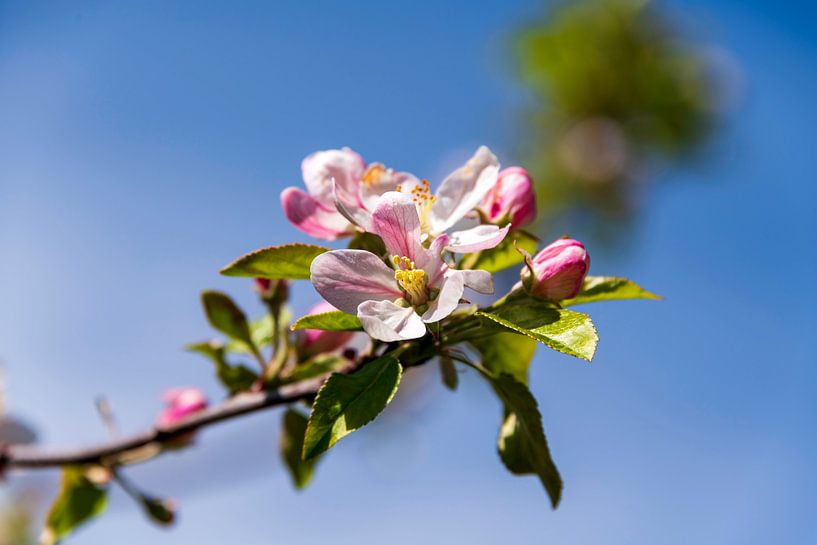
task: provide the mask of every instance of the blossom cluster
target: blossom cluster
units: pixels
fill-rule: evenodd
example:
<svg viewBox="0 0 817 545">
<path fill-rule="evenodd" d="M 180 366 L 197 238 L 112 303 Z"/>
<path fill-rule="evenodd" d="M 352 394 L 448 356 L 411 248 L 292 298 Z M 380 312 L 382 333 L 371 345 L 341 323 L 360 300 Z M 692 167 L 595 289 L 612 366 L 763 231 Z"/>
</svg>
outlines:
<svg viewBox="0 0 817 545">
<path fill-rule="evenodd" d="M 315 289 L 328 303 L 347 313 L 356 314 L 369 336 L 387 342 L 421 338 L 427 333 L 427 324 L 437 323 L 468 304 L 463 297 L 465 288 L 484 294 L 494 293 L 493 276 L 485 270 L 457 268 L 457 256 L 490 250 L 500 245 L 512 229 L 521 229 L 535 220 L 536 204 L 532 181 L 526 170 L 518 166 L 501 170 L 497 157 L 484 145 L 462 166 L 445 178 L 434 193 L 427 180 L 374 163 L 367 165 L 360 155 L 348 148 L 315 152 L 302 161 L 302 172 L 306 191 L 291 186 L 282 192 L 281 201 L 286 217 L 300 230 L 316 238 L 334 240 L 363 232 L 379 236 L 385 247 L 385 256 L 354 248 L 329 251 L 313 259 L 310 276 Z M 522 274 L 524 286 L 531 295 L 556 301 L 577 295 L 589 266 L 589 257 L 580 242 L 568 239 L 555 242 L 529 261 Z"/>
<path fill-rule="evenodd" d="M 385 343 L 422 338 L 428 331 L 428 325 L 437 323 L 457 312 L 474 310 L 464 297 L 466 288 L 488 296 L 494 292 L 494 280 L 490 272 L 465 266 L 467 255 L 495 249 L 510 235 L 536 221 L 536 201 L 532 179 L 524 168 L 517 166 L 501 169 L 497 157 L 484 145 L 463 165 L 444 179 L 434 193 L 429 182 L 407 172 L 396 171 L 379 163 L 366 164 L 360 155 L 348 148 L 314 152 L 301 162 L 305 190 L 290 186 L 281 193 L 281 203 L 287 218 L 301 231 L 321 240 L 337 240 L 366 232 L 378 236 L 385 250 L 380 253 L 354 247 L 323 252 L 310 263 L 311 282 L 324 300 L 309 310 L 308 317 L 338 310 L 357 316 L 367 336 L 354 332 L 311 329 L 297 331 L 289 344 L 292 352 L 283 367 L 331 355 L 354 364 L 357 357 L 369 351 L 368 337 Z M 591 263 L 583 245 L 574 239 L 558 239 L 531 258 L 526 254 L 518 286 L 531 296 L 556 303 L 577 296 Z M 170 426 L 207 407 L 205 395 L 196 388 L 178 388 L 165 393 L 166 407 L 156 420 L 159 427 Z M 255 288 L 262 300 L 277 308 L 288 298 L 289 281 L 255 278 Z"/>
<path fill-rule="evenodd" d="M 281 425 L 280 455 L 297 488 L 306 486 L 320 457 L 342 438 L 370 422 L 390 403 L 400 384 L 403 370 L 438 359 L 444 385 L 457 389 L 457 363 L 476 370 L 489 383 L 504 407 L 498 445 L 499 456 L 513 474 L 537 474 L 555 508 L 561 499 L 562 482 L 548 447 L 535 398 L 526 385 L 535 342 L 567 355 L 591 362 L 599 337 L 589 316 L 568 307 L 599 301 L 660 298 L 625 278 L 587 275 L 591 259 L 580 241 L 562 237 L 532 256 L 538 239 L 523 229 L 536 220 L 536 200 L 530 175 L 518 165 L 502 170 L 494 153 L 481 146 L 465 164 L 446 177 L 433 192 L 429 181 L 376 163 L 368 164 L 350 148 L 315 152 L 302 162 L 305 190 L 290 186 L 280 195 L 285 216 L 302 232 L 322 240 L 352 239 L 344 250 L 300 242 L 251 251 L 220 270 L 223 275 L 254 279 L 253 286 L 266 312 L 252 321 L 227 293 L 205 289 L 200 297 L 208 323 L 224 337 L 187 345 L 187 349 L 208 358 L 229 399 L 212 407 L 203 391 L 195 387 L 172 388 L 163 395 L 165 406 L 155 419 L 153 432 L 98 449 L 98 463 L 86 463 L 90 455 L 84 452 L 63 470 L 63 486 L 46 519 L 45 543 L 53 544 L 104 509 L 108 490 L 116 482 L 154 522 L 165 525 L 174 521 L 174 503 L 142 492 L 118 472 L 118 467 L 192 445 L 200 427 L 275 405 L 288 404 Z M 323 298 L 307 315 L 293 321 L 288 302 L 292 282 L 308 279 Z M 466 290 L 490 296 L 496 287 L 492 273 L 519 266 L 519 280 L 506 295 L 481 308 L 470 302 Z M 301 401 L 310 406 L 309 416 L 302 414 Z"/>
</svg>

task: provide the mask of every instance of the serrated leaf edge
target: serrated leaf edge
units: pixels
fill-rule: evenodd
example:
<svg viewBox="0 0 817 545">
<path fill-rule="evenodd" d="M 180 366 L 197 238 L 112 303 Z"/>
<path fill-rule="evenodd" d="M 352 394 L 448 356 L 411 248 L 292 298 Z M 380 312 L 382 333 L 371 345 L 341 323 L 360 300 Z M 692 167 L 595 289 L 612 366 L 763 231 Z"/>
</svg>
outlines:
<svg viewBox="0 0 817 545">
<path fill-rule="evenodd" d="M 491 320 L 528 337 L 546 346 L 559 352 L 591 362 L 595 354 L 598 342 L 598 332 L 592 320 L 588 315 L 574 311 L 570 311 L 586 316 L 589 325 L 595 335 L 595 340 L 592 345 L 592 350 L 589 357 L 571 349 L 562 342 L 548 338 L 551 344 L 545 342 L 540 338 L 535 335 L 529 330 L 516 325 L 509 321 L 489 313 L 481 311 L 477 311 L 475 315 L 487 318 Z M 546 336 L 539 334 L 543 337 L 547 337 Z"/>
<path fill-rule="evenodd" d="M 225 276 L 246 277 L 243 275 L 230 273 L 230 269 L 234 268 L 240 263 L 260 253 L 274 249 L 296 247 L 320 249 L 326 252 L 330 251 L 332 249 L 326 247 L 304 243 L 291 243 L 282 245 L 265 247 L 250 252 L 236 259 L 219 270 L 220 274 Z M 308 280 L 309 276 L 305 278 L 294 278 Z"/>
<path fill-rule="evenodd" d="M 397 364 L 397 379 L 393 388 L 388 397 L 382 410 L 367 420 L 354 431 L 367 425 L 375 419 L 391 402 L 399 387 L 402 378 L 403 368 L 399 361 L 395 358 L 388 358 Z M 302 459 L 306 461 L 314 458 L 318 455 L 329 450 L 337 441 L 328 445 L 326 450 L 315 453 L 311 451 L 307 454 L 306 449 L 306 438 L 309 434 L 309 428 L 312 421 L 313 413 L 310 413 L 304 440 L 304 449 L 302 453 Z M 313 409 L 318 402 L 329 383 L 332 378 L 336 376 L 352 376 L 336 373 L 332 373 L 323 384 L 317 393 L 312 405 Z M 355 396 L 353 402 L 370 389 L 372 384 L 374 384 L 387 369 L 389 363 L 387 362 L 378 373 L 375 378 L 367 385 L 365 389 Z M 323 439 L 324 435 L 321 435 L 319 439 Z M 327 431 L 331 433 L 331 428 Z"/>
</svg>

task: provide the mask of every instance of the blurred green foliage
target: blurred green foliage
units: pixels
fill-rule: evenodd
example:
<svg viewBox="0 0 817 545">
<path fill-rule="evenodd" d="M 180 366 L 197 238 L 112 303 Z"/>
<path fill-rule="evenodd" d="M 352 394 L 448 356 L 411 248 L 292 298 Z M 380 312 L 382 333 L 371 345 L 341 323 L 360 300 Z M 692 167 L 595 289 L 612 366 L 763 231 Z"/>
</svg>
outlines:
<svg viewBox="0 0 817 545">
<path fill-rule="evenodd" d="M 0 545 L 28 545 L 33 543 L 30 532 L 31 522 L 31 517 L 32 499 L 23 494 L 15 493 L 13 494 L 8 494 L 0 504 Z"/>
<path fill-rule="evenodd" d="M 582 221 L 589 219 L 596 235 L 607 238 L 630 219 L 635 211 L 639 187 L 658 163 L 680 159 L 700 147 L 712 130 L 718 110 L 712 68 L 703 48 L 683 43 L 668 16 L 645 0 L 582 0 L 560 4 L 550 9 L 543 20 L 525 27 L 515 43 L 521 78 L 534 96 L 535 104 L 526 117 L 527 129 L 521 152 L 537 186 L 540 216 L 545 223 L 559 217 L 559 225 L 575 226 L 565 216 Z"/>
</svg>

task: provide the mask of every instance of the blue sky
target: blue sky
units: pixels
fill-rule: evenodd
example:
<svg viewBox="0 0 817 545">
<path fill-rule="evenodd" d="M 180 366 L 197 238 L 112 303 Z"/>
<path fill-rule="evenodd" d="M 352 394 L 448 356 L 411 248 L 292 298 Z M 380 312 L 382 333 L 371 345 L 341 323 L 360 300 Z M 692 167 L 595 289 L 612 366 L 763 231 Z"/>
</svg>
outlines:
<svg viewBox="0 0 817 545">
<path fill-rule="evenodd" d="M 651 190 L 626 252 L 592 251 L 594 273 L 627 275 L 668 298 L 662 303 L 628 302 L 587 307 L 602 334 L 599 352 L 590 366 L 541 349 L 532 368 L 532 387 L 540 402 L 553 452 L 566 482 L 563 504 L 551 512 L 536 479 L 510 477 L 496 457 L 494 444 L 500 409 L 485 386 L 467 374 L 456 396 L 444 391 L 432 370 L 413 372 L 399 399 L 375 424 L 343 441 L 320 466 L 309 490 L 294 493 L 277 457 L 278 412 L 262 414 L 202 434 L 200 448 L 129 471 L 145 488 L 180 500 L 180 524 L 169 532 L 151 527 L 121 494 L 114 497 L 111 512 L 72 542 L 94 545 L 121 541 L 216 544 L 226 543 L 431 543 L 726 544 L 808 543 L 817 541 L 817 523 L 810 508 L 817 502 L 817 358 L 813 349 L 817 228 L 817 192 L 813 171 L 817 85 L 815 6 L 805 3 L 674 0 L 669 5 L 696 38 L 728 48 L 742 65 L 746 91 L 703 164 L 669 170 Z M 255 247 L 306 239 L 283 220 L 277 200 L 281 188 L 300 184 L 299 161 L 312 150 L 349 145 L 364 155 L 436 180 L 475 146 L 484 142 L 510 163 L 522 92 L 505 57 L 509 33 L 538 9 L 537 1 L 508 2 L 322 3 L 59 3 L 0 2 L 0 349 L 11 409 L 35 425 L 46 444 L 73 444 L 104 439 L 92 402 L 102 392 L 112 401 L 122 428 L 136 430 L 152 422 L 161 388 L 194 383 L 219 396 L 208 364 L 180 350 L 182 344 L 209 336 L 197 299 L 203 288 L 225 289 L 251 309 L 254 296 L 243 281 L 218 277 L 217 268 Z M 308 284 L 296 288 L 296 310 L 305 310 L 316 297 Z M 50 495 L 57 473 L 26 477 Z"/>
</svg>

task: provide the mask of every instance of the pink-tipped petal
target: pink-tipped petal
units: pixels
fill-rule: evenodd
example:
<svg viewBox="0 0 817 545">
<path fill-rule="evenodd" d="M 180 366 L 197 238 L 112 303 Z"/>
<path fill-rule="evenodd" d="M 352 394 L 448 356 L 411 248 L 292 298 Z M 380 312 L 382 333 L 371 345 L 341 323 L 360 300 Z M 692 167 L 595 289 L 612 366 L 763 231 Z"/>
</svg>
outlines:
<svg viewBox="0 0 817 545">
<path fill-rule="evenodd" d="M 401 297 L 402 293 L 398 290 L 394 277 L 394 271 L 383 263 L 380 258 L 369 252 L 361 250 L 334 250 L 320 255 L 313 260 L 311 266 L 311 280 L 315 288 L 325 300 L 344 312 L 355 313 L 362 302 L 370 300 L 393 300 Z"/>
<path fill-rule="evenodd" d="M 426 332 L 426 328 L 422 320 L 411 307 L 405 308 L 390 301 L 367 301 L 359 305 L 357 313 L 365 331 L 373 338 L 388 342 L 412 339 L 423 337 Z"/>
<path fill-rule="evenodd" d="M 281 195 L 281 202 L 285 215 L 294 226 L 305 233 L 317 238 L 328 240 L 334 240 L 350 234 L 354 231 L 353 226 L 340 214 L 333 208 L 326 207 L 310 195 L 297 188 L 291 187 L 284 190 Z"/>
<path fill-rule="evenodd" d="M 333 192 L 332 183 L 333 179 L 338 186 L 345 203 L 356 204 L 358 184 L 366 168 L 362 157 L 349 148 L 342 148 L 315 152 L 306 157 L 302 162 L 302 173 L 304 182 L 310 195 L 327 207 L 333 207 Z"/>
<path fill-rule="evenodd" d="M 466 164 L 452 173 L 443 181 L 436 194 L 436 199 L 431 208 L 430 218 L 432 234 L 438 234 L 446 231 L 453 226 L 468 213 L 479 205 L 487 194 L 496 183 L 499 169 L 499 164 L 495 155 L 485 146 L 481 146 L 474 155 Z"/>
<path fill-rule="evenodd" d="M 348 220 L 351 224 L 365 229 L 365 227 L 370 223 L 371 214 L 364 208 L 356 206 L 347 206 L 339 194 L 335 190 L 334 197 L 334 205 L 338 213 Z M 333 183 L 333 188 L 337 191 L 337 185 Z"/>
<path fill-rule="evenodd" d="M 445 276 L 439 286 L 439 293 L 436 299 L 430 302 L 427 311 L 423 314 L 422 319 L 424 322 L 431 323 L 439 321 L 451 314 L 458 307 L 464 291 L 464 278 L 460 271 L 450 270 Z"/>
<path fill-rule="evenodd" d="M 413 261 L 421 260 L 421 255 L 425 250 L 420 243 L 421 231 L 419 218 L 415 204 L 407 195 L 396 192 L 387 192 L 379 199 L 373 211 L 367 231 L 380 235 L 390 255 L 404 256 Z"/>
<path fill-rule="evenodd" d="M 502 228 L 494 225 L 489 225 L 480 225 L 471 229 L 452 233 L 446 249 L 455 253 L 470 253 L 495 247 L 504 240 L 510 228 L 510 224 Z"/>
</svg>

